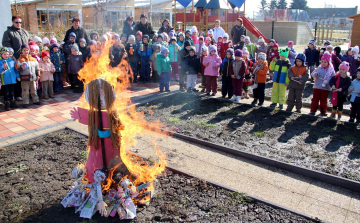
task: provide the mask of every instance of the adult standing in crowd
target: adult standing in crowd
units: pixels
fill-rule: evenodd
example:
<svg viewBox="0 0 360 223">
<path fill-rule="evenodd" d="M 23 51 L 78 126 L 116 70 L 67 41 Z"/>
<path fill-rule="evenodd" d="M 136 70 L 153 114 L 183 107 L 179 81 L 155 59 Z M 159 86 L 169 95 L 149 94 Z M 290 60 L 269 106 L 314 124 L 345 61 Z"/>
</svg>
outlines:
<svg viewBox="0 0 360 223">
<path fill-rule="evenodd" d="M 135 24 L 134 19 L 132 16 L 128 16 L 124 22 L 123 31 L 122 33 L 127 35 L 128 38 L 130 35 L 134 35 L 135 34 L 134 31 Z"/>
<path fill-rule="evenodd" d="M 246 29 L 243 25 L 243 21 L 239 16 L 236 21 L 236 25 L 232 28 L 231 33 L 231 38 L 234 46 L 240 43 L 240 40 L 242 35 L 246 36 Z"/>
<path fill-rule="evenodd" d="M 136 24 L 134 29 L 134 33 L 137 33 L 137 31 L 141 31 L 143 36 L 146 35 L 148 35 L 152 40 L 154 32 L 152 27 L 150 23 L 146 21 L 148 20 L 147 19 L 146 15 L 142 14 L 141 13 L 140 20 L 137 24 Z"/>
<path fill-rule="evenodd" d="M 81 28 L 80 25 L 80 19 L 78 17 L 74 17 L 72 21 L 72 27 L 66 32 L 65 37 L 63 41 L 66 42 L 70 39 L 69 38 L 70 33 L 74 33 L 76 34 L 76 38 L 75 42 L 79 45 L 79 40 L 82 38 L 84 38 L 88 44 L 90 41 L 90 39 L 89 39 L 85 30 L 86 29 Z"/>
<path fill-rule="evenodd" d="M 162 25 L 159 30 L 158 33 L 159 34 L 164 33 L 164 32 L 168 34 L 170 33 L 170 31 L 174 29 L 174 28 L 170 26 L 170 23 L 168 19 L 165 19 L 162 24 Z"/>
<path fill-rule="evenodd" d="M 24 44 L 28 44 L 29 40 L 29 34 L 26 30 L 21 28 L 22 20 L 21 16 L 16 15 L 12 17 L 12 23 L 13 25 L 6 30 L 3 35 L 2 43 L 3 47 L 9 47 L 13 49 L 14 51 L 14 56 L 17 60 L 20 56 L 21 52 L 21 46 Z M 21 95 L 21 82 L 19 81 L 18 80 L 14 88 L 14 96 L 18 102 L 19 101 L 22 100 Z"/>
<path fill-rule="evenodd" d="M 224 29 L 220 26 L 220 20 L 216 20 L 215 23 L 215 28 L 213 30 L 213 35 L 215 39 L 216 43 L 218 40 L 218 39 L 220 36 L 223 37 L 225 33 Z"/>
</svg>

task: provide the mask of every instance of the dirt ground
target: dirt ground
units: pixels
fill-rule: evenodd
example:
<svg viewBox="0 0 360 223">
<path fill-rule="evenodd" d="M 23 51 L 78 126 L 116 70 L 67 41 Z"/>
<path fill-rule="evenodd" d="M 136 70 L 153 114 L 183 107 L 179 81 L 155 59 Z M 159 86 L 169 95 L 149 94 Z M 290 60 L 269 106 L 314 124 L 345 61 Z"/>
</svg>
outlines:
<svg viewBox="0 0 360 223">
<path fill-rule="evenodd" d="M 74 208 L 63 208 L 60 202 L 67 193 L 73 182 L 70 171 L 79 163 L 84 163 L 86 158 L 86 146 L 87 138 L 81 134 L 68 130 L 61 130 L 32 140 L 0 149 L 0 156 L 2 160 L 0 164 L 0 193 L 4 196 L 0 196 L 0 222 L 7 222 L 115 222 L 119 222 L 117 215 L 113 218 L 104 218 L 97 214 L 90 221 L 79 218 Z M 240 222 L 310 222 L 303 218 L 285 211 L 273 208 L 269 206 L 252 200 L 246 196 L 236 192 L 232 193 L 226 190 L 209 185 L 198 179 L 175 174 L 167 170 L 166 174 L 158 177 L 154 185 L 157 192 L 149 206 L 139 207 L 137 218 L 132 222 Z"/>
<path fill-rule="evenodd" d="M 359 128 L 353 124 L 333 121 L 312 116 L 291 113 L 259 107 L 255 107 L 245 104 L 235 104 L 196 94 L 180 93 L 147 104 L 146 106 L 138 107 L 137 111 L 145 113 L 148 120 L 160 120 L 167 123 L 170 128 L 179 133 L 233 148 L 311 169 L 324 172 L 353 180 L 360 181 L 359 173 L 360 161 L 360 149 Z"/>
</svg>

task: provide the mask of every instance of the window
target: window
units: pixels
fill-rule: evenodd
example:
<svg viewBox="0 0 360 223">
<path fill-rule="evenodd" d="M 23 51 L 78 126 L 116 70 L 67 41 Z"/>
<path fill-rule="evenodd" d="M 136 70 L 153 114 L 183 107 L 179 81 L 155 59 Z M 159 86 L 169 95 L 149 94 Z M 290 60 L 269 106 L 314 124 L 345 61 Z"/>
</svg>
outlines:
<svg viewBox="0 0 360 223">
<path fill-rule="evenodd" d="M 37 15 L 39 30 L 42 31 L 46 28 L 48 21 L 50 26 L 63 26 L 68 29 L 72 26 L 72 20 L 73 18 L 78 16 L 78 12 L 76 11 L 62 11 L 48 10 L 50 11 L 44 10 L 37 10 Z"/>
</svg>

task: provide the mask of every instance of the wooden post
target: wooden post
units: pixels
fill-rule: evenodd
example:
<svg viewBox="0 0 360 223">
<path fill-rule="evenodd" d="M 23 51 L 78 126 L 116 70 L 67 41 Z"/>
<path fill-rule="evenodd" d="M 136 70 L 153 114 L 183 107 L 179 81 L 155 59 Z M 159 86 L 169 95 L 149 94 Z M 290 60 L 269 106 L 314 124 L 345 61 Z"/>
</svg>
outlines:
<svg viewBox="0 0 360 223">
<path fill-rule="evenodd" d="M 192 6 L 193 20 L 193 27 L 195 24 L 195 18 L 194 5 L 194 0 L 192 0 Z"/>
<path fill-rule="evenodd" d="M 238 17 L 240 17 L 240 8 L 238 8 Z"/>
<path fill-rule="evenodd" d="M 225 32 L 228 33 L 228 17 L 227 19 L 228 14 L 228 10 L 226 8 L 225 19 L 225 25 L 226 29 Z"/>
<path fill-rule="evenodd" d="M 326 39 L 327 41 L 329 38 L 329 33 L 330 25 L 327 25 Z"/>
<path fill-rule="evenodd" d="M 330 39 L 331 42 L 332 40 L 332 39 L 334 28 L 335 25 L 333 23 L 331 26 Z"/>
<path fill-rule="evenodd" d="M 205 14 L 206 12 L 206 31 L 205 29 L 206 33 L 205 31 L 206 34 L 204 35 L 207 35 L 208 27 L 208 22 L 209 24 L 208 17 L 208 10 L 207 8 Z"/>
<path fill-rule="evenodd" d="M 177 25 L 176 20 L 177 22 L 176 17 L 176 2 L 178 1 L 174 0 L 174 11 L 175 9 L 174 14 L 174 30 L 176 33 Z"/>
<path fill-rule="evenodd" d="M 321 42 L 324 42 L 325 26 L 325 24 L 323 24 L 322 34 L 322 38 Z"/>
<path fill-rule="evenodd" d="M 183 29 L 185 35 L 186 30 L 186 7 L 184 7 L 184 24 L 183 26 L 184 28 L 183 27 L 184 31 Z"/>
<path fill-rule="evenodd" d="M 244 4 L 244 18 L 245 16 L 245 0 L 243 6 Z"/>
</svg>

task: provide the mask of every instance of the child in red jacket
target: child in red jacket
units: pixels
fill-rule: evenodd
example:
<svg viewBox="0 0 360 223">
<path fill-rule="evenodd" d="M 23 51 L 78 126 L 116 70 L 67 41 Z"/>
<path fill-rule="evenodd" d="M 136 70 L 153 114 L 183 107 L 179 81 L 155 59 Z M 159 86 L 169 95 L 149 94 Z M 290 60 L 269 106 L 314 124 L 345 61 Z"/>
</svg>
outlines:
<svg viewBox="0 0 360 223">
<path fill-rule="evenodd" d="M 199 57 L 201 66 L 201 87 L 199 88 L 202 88 L 201 92 L 205 92 L 206 86 L 206 78 L 204 74 L 205 69 L 205 65 L 203 64 L 204 58 L 208 56 L 208 47 L 204 45 L 203 47 L 202 45 L 201 52 L 201 56 Z"/>
<path fill-rule="evenodd" d="M 221 36 L 218 37 L 218 42 L 216 43 L 217 49 L 217 51 L 222 60 L 224 59 L 222 56 L 223 42 L 223 37 Z"/>
<path fill-rule="evenodd" d="M 223 37 L 223 39 L 221 51 L 221 57 L 223 60 L 226 56 L 226 53 L 229 48 L 231 48 L 231 41 L 228 41 L 229 37 L 229 36 L 226 32 Z"/>
<path fill-rule="evenodd" d="M 242 57 L 244 61 L 247 66 L 247 68 L 245 72 L 245 77 L 243 83 L 244 96 L 243 94 L 241 98 L 244 99 L 244 98 L 248 99 L 250 98 L 248 94 L 248 89 L 252 82 L 251 75 L 250 71 L 251 71 L 253 64 L 253 63 L 249 58 L 249 52 L 245 49 L 244 48 Z"/>
</svg>

